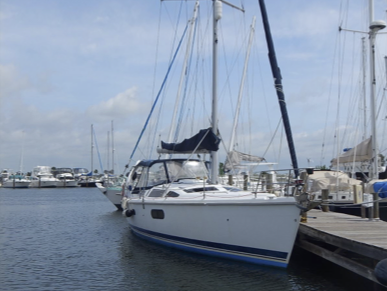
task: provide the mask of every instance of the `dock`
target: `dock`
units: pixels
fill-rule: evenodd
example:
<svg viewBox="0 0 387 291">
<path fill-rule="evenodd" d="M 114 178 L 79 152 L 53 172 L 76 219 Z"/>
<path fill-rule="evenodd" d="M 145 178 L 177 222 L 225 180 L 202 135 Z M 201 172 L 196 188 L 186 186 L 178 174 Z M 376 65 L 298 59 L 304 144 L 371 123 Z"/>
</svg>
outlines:
<svg viewBox="0 0 387 291">
<path fill-rule="evenodd" d="M 366 278 L 382 286 L 386 286 L 380 283 L 376 277 L 374 271 L 377 264 L 381 261 L 387 258 L 387 222 L 383 221 L 374 221 L 355 216 L 333 212 L 325 212 L 314 209 L 307 212 L 307 221 L 300 223 L 296 244 L 303 249 L 321 257 L 350 271 Z"/>
</svg>

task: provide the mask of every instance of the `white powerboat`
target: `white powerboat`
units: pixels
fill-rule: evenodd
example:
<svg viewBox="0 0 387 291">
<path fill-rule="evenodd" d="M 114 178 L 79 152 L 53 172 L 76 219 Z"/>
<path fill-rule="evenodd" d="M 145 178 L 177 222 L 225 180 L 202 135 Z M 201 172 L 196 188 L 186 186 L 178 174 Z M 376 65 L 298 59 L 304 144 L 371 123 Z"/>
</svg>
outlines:
<svg viewBox="0 0 387 291">
<path fill-rule="evenodd" d="M 7 175 L 7 177 L 2 176 L 2 187 L 7 188 L 28 188 L 30 184 L 31 181 L 27 179 L 24 175 L 16 174 L 10 174 L 12 175 Z"/>
<path fill-rule="evenodd" d="M 59 180 L 55 178 L 51 172 L 51 167 L 47 166 L 38 166 L 33 169 L 31 177 L 30 176 L 31 182 L 29 186 L 29 187 L 34 188 L 50 188 L 57 187 Z"/>
</svg>

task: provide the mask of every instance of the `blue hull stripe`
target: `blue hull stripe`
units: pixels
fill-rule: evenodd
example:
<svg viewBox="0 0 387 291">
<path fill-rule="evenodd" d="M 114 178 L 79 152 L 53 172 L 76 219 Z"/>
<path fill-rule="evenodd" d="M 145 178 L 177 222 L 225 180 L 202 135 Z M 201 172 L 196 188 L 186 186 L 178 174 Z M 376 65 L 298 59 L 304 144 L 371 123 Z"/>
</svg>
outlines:
<svg viewBox="0 0 387 291">
<path fill-rule="evenodd" d="M 130 225 L 135 234 L 145 239 L 171 247 L 202 254 L 220 257 L 258 264 L 275 266 L 278 267 L 287 267 L 286 259 L 289 253 L 284 252 L 267 250 L 219 243 L 190 239 L 174 236 L 164 234 L 147 230 Z"/>
</svg>

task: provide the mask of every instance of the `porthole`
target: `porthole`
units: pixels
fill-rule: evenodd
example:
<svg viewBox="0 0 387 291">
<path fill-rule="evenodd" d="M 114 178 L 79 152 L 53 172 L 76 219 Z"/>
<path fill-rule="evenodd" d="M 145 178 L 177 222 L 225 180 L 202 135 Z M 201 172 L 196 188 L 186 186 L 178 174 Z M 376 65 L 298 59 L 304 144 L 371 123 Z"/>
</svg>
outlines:
<svg viewBox="0 0 387 291">
<path fill-rule="evenodd" d="M 153 209 L 152 208 L 151 213 L 152 218 L 157 219 L 164 219 L 165 215 L 164 216 L 164 211 L 162 210 L 157 209 Z"/>
</svg>

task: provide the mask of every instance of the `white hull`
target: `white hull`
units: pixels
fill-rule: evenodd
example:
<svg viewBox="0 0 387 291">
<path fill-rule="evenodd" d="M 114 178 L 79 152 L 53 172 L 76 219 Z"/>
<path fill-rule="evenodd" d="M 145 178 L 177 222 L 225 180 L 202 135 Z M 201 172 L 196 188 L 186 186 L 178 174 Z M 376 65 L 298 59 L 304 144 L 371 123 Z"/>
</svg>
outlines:
<svg viewBox="0 0 387 291">
<path fill-rule="evenodd" d="M 166 201 L 142 201 L 138 199 L 133 199 L 128 202 L 128 208 L 134 210 L 136 214 L 127 219 L 134 233 L 149 240 L 166 245 L 189 251 L 253 263 L 281 267 L 286 267 L 289 261 L 298 229 L 299 223 L 300 211 L 296 206 L 294 198 L 276 198 L 264 201 L 260 198 L 255 202 L 250 199 L 235 201 L 224 201 L 205 199 L 198 199 L 194 201 L 176 201 L 172 202 Z M 156 217 L 164 213 L 164 219 Z"/>
<path fill-rule="evenodd" d="M 78 187 L 79 185 L 78 186 L 78 181 L 73 180 L 67 181 L 61 180 L 57 183 L 57 187 Z"/>
<path fill-rule="evenodd" d="M 33 188 L 50 188 L 57 187 L 59 180 L 55 178 L 54 177 L 51 172 L 51 167 L 47 166 L 38 166 L 34 168 L 32 172 L 32 176 L 30 177 L 31 181 L 30 187 Z"/>
<path fill-rule="evenodd" d="M 5 188 L 28 188 L 30 184 L 30 180 L 22 181 L 14 180 L 16 181 L 10 180 L 6 181 L 4 181 L 2 187 Z"/>
<path fill-rule="evenodd" d="M 36 180 L 32 180 L 29 186 L 31 188 L 52 188 L 57 187 L 58 181 L 46 180 L 40 180 L 42 181 Z"/>
<path fill-rule="evenodd" d="M 121 204 L 122 194 L 122 188 L 120 187 L 109 187 L 107 188 L 101 185 L 103 184 L 99 183 L 96 183 L 97 188 L 101 191 L 101 193 L 105 195 L 113 205 L 117 207 L 118 210 L 122 210 Z"/>
</svg>

